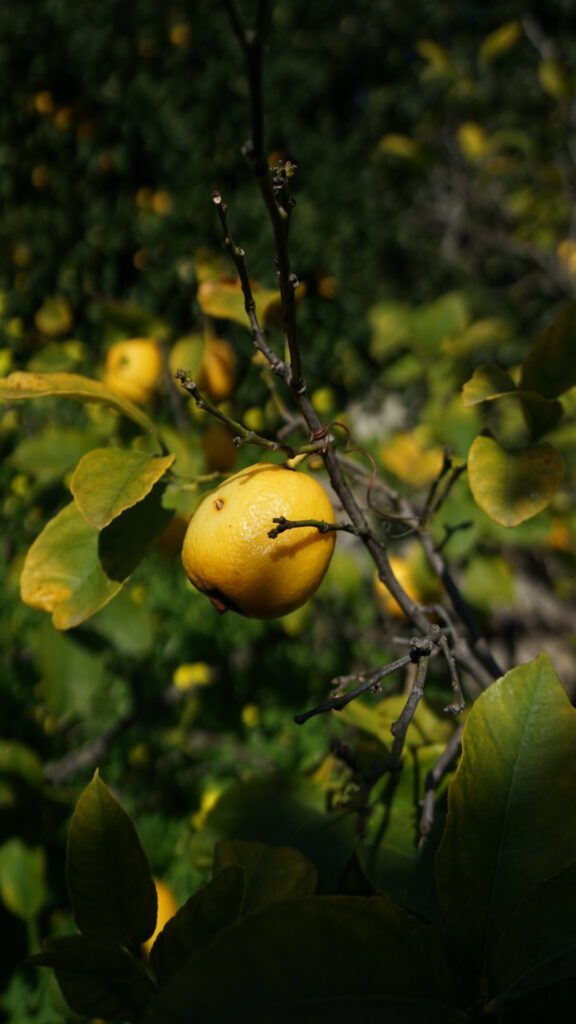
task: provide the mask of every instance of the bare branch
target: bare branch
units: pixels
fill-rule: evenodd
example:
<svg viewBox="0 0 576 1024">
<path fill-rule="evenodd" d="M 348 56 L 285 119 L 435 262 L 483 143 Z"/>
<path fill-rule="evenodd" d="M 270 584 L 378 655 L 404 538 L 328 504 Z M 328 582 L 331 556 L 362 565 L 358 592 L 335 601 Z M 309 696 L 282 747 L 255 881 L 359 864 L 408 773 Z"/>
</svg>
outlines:
<svg viewBox="0 0 576 1024">
<path fill-rule="evenodd" d="M 297 529 L 307 527 L 315 527 L 321 534 L 338 531 L 347 532 L 352 534 L 358 536 L 359 532 L 357 527 L 350 523 L 330 523 L 313 519 L 299 520 L 289 520 L 282 516 L 273 518 L 273 522 L 279 525 L 268 532 L 268 538 L 275 539 L 281 534 L 289 530 Z"/>
<path fill-rule="evenodd" d="M 433 827 L 436 791 L 446 771 L 460 748 L 464 726 L 462 722 L 453 734 L 444 750 L 426 777 L 424 798 L 422 804 L 422 810 L 419 829 L 422 843 Z"/>
</svg>

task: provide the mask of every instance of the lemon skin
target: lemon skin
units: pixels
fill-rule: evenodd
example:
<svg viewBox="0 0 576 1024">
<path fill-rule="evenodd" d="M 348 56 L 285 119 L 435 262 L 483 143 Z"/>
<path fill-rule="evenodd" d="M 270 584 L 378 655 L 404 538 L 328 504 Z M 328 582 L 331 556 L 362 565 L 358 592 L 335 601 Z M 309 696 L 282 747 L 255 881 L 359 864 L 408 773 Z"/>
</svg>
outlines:
<svg viewBox="0 0 576 1024">
<path fill-rule="evenodd" d="M 183 565 L 191 582 L 211 599 L 218 611 L 234 610 L 250 618 L 270 619 L 286 615 L 302 605 L 314 594 L 323 579 L 334 550 L 335 535 L 333 531 L 322 534 L 314 527 L 305 527 L 286 531 L 273 540 L 267 535 L 274 527 L 274 518 L 282 516 L 290 520 L 314 519 L 334 523 L 334 512 L 328 496 L 320 484 L 307 474 L 276 465 L 260 463 L 249 467 L 225 481 L 207 495 L 190 522 L 184 541 L 182 553 Z"/>
<path fill-rule="evenodd" d="M 151 338 L 136 338 L 115 343 L 107 352 L 105 368 L 105 382 L 111 389 L 138 404 L 145 404 L 151 397 L 161 378 L 163 368 L 161 351 L 155 339 Z"/>
</svg>

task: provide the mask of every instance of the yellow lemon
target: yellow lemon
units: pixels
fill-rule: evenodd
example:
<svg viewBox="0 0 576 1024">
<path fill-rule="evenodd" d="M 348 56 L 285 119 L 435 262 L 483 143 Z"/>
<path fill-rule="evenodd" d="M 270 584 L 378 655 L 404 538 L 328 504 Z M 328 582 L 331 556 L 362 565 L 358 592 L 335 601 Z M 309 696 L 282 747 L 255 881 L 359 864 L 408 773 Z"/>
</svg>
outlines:
<svg viewBox="0 0 576 1024">
<path fill-rule="evenodd" d="M 118 342 L 111 346 L 106 356 L 105 373 L 105 383 L 114 391 L 139 404 L 144 404 L 149 400 L 161 377 L 162 371 L 162 356 L 157 341 L 151 338 L 136 338 Z"/>
<path fill-rule="evenodd" d="M 420 602 L 422 597 L 414 578 L 412 565 L 407 559 L 399 556 L 392 556 L 390 560 L 390 566 L 399 583 L 413 601 Z M 382 581 L 376 575 L 375 580 L 375 592 L 377 601 L 383 613 L 389 616 L 402 619 L 406 617 L 401 607 Z"/>
<path fill-rule="evenodd" d="M 222 402 L 232 394 L 235 386 L 235 372 L 236 362 L 233 349 L 226 340 L 210 337 L 206 342 L 201 364 L 197 374 L 197 382 L 199 389 L 215 402 Z"/>
<path fill-rule="evenodd" d="M 283 616 L 304 604 L 316 591 L 326 572 L 334 549 L 335 532 L 320 533 L 315 527 L 304 527 L 285 531 L 273 540 L 267 535 L 274 527 L 274 517 L 284 517 L 289 520 L 313 519 L 334 523 L 334 513 L 330 500 L 321 485 L 310 476 L 278 465 L 260 463 L 249 467 L 225 481 L 207 495 L 192 518 L 185 537 L 182 553 L 184 568 L 194 586 L 209 597 L 219 612 L 231 609 L 249 617 L 267 619 Z"/>
<path fill-rule="evenodd" d="M 154 879 L 157 895 L 158 904 L 156 926 L 153 934 L 143 945 L 143 949 L 146 955 L 149 955 L 158 935 L 163 929 L 167 923 L 176 913 L 179 908 L 175 898 L 171 890 L 165 883 L 158 879 Z"/>
</svg>

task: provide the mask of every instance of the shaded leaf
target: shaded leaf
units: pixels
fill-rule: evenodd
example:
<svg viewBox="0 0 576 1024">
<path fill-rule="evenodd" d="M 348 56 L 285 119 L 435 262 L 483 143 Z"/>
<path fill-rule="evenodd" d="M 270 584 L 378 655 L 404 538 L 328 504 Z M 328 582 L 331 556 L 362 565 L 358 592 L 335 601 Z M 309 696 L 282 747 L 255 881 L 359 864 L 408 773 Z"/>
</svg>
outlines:
<svg viewBox="0 0 576 1024">
<path fill-rule="evenodd" d="M 17 838 L 12 838 L 0 847 L 0 897 L 5 906 L 14 914 L 27 921 L 35 917 L 47 901 L 47 893 L 45 879 L 45 860 L 44 851 L 41 847 L 31 848 L 26 846 Z"/>
<path fill-rule="evenodd" d="M 576 385 L 576 300 L 566 307 L 555 321 L 537 337 L 524 361 L 521 378 L 521 388 L 534 391 L 549 399 L 557 398 L 566 391 Z"/>
<path fill-rule="evenodd" d="M 234 924 L 241 915 L 246 891 L 245 872 L 238 865 L 232 865 L 219 872 L 211 882 L 188 899 L 167 924 L 154 943 L 150 956 L 150 963 L 161 986 L 180 969 L 194 953 L 213 943 L 222 930 Z"/>
<path fill-rule="evenodd" d="M 147 603 L 137 603 L 129 589 L 125 588 L 117 596 L 113 605 L 107 605 L 92 617 L 87 627 L 106 639 L 119 653 L 138 658 L 149 653 L 154 643 L 155 631 L 155 622 Z"/>
<path fill-rule="evenodd" d="M 109 448 L 96 449 L 86 454 L 79 463 L 71 479 L 70 488 L 78 508 L 88 523 L 96 529 L 101 530 L 127 509 L 141 501 L 174 463 L 175 455 L 159 456 L 137 451 Z"/>
<path fill-rule="evenodd" d="M 505 451 L 493 438 L 480 436 L 472 443 L 468 460 L 468 478 L 473 497 L 482 510 L 493 520 L 503 526 L 512 527 L 535 515 L 548 506 L 564 480 L 564 463 L 558 451 L 549 444 L 534 445 L 514 452 Z"/>
<path fill-rule="evenodd" d="M 88 618 L 114 597 L 123 581 L 110 579 L 102 567 L 98 551 L 99 533 L 87 524 L 72 502 L 53 518 L 44 528 L 27 553 L 20 580 L 21 599 L 32 607 L 52 613 L 52 622 L 57 629 L 67 629 L 77 625 Z"/>
<path fill-rule="evenodd" d="M 157 429 L 150 419 L 132 402 L 109 388 L 101 382 L 81 375 L 69 373 L 31 373 L 17 371 L 0 380 L 0 400 L 11 401 L 57 396 L 83 402 L 94 402 L 105 405 L 128 417 L 145 430 L 157 436 Z"/>
<path fill-rule="evenodd" d="M 28 958 L 28 964 L 53 968 L 63 995 L 72 1010 L 83 1017 L 116 1018 L 127 1021 L 137 1021 L 153 996 L 155 989 L 144 968 L 129 951 L 120 946 L 99 944 L 82 936 L 68 936 L 45 941 L 45 951 Z"/>
<path fill-rule="evenodd" d="M 42 761 L 34 750 L 21 742 L 4 739 L 0 739 L 0 774 L 17 777 L 33 787 L 39 787 L 43 785 L 44 779 Z"/>
<path fill-rule="evenodd" d="M 504 992 L 506 998 L 516 997 L 556 981 L 576 975 L 576 861 L 559 873 L 536 886 L 510 919 L 495 948 L 492 959 L 492 968 L 499 991 Z"/>
<path fill-rule="evenodd" d="M 76 806 L 69 831 L 66 868 L 67 882 L 75 920 L 80 931 L 88 938 L 123 944 L 142 943 L 154 932 L 157 910 L 157 896 L 149 865 L 132 822 L 96 772 L 92 781 L 81 795 Z"/>
<path fill-rule="evenodd" d="M 266 1021 L 341 1022 L 355 1020 L 370 1022 L 389 1020 L 403 1024 L 410 1022 L 467 1020 L 450 1005 L 455 998 L 452 978 L 435 932 L 381 897 L 340 897 L 294 899 L 242 919 L 237 925 L 221 933 L 212 946 L 193 956 L 158 994 L 145 1018 L 146 1024 L 181 1024 L 223 1021 Z"/>
<path fill-rule="evenodd" d="M 109 523 L 98 535 L 98 551 L 103 569 L 112 580 L 124 581 L 137 567 L 154 542 L 162 533 L 173 518 L 173 510 L 166 509 L 163 504 L 164 487 L 158 484 L 137 504 L 127 509 Z"/>
<path fill-rule="evenodd" d="M 339 878 L 350 858 L 356 843 L 356 832 L 353 817 L 322 813 L 306 803 L 306 794 L 298 791 L 293 779 L 279 777 L 272 780 L 236 784 L 227 789 L 207 817 L 206 828 L 214 837 L 265 843 L 274 846 L 287 846 L 299 850 L 315 867 L 318 873 L 320 891 L 334 891 Z M 312 787 L 316 799 L 317 787 Z"/>
<path fill-rule="evenodd" d="M 548 658 L 542 655 L 534 661 L 511 671 L 479 696 L 468 715 L 463 738 L 463 754 L 456 773 L 450 785 L 447 824 L 436 862 L 436 874 L 440 901 L 450 932 L 463 944 L 472 960 L 485 972 L 494 948 L 511 916 L 534 887 L 576 859 L 576 777 L 571 769 L 576 745 L 576 716 Z"/>
<path fill-rule="evenodd" d="M 223 840 L 216 844 L 214 852 L 214 876 L 233 865 L 244 870 L 246 881 L 246 888 L 242 911 L 243 915 L 263 909 L 275 903 L 299 897 L 312 895 L 316 889 L 317 875 L 315 868 L 298 850 L 286 847 L 272 846 L 263 843 Z"/>
</svg>

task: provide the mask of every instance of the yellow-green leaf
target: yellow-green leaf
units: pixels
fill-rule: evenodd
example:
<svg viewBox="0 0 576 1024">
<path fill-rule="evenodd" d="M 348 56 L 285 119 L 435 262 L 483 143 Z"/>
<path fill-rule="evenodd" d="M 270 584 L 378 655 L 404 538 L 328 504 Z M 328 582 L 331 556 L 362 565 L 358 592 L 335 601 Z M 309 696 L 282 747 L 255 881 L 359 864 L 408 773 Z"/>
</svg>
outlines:
<svg viewBox="0 0 576 1024">
<path fill-rule="evenodd" d="M 413 139 L 405 135 L 394 133 L 383 136 L 378 145 L 378 148 L 381 152 L 397 156 L 403 159 L 412 160 L 417 158 L 420 151 L 418 143 Z"/>
<path fill-rule="evenodd" d="M 33 373 L 17 371 L 0 380 L 0 400 L 11 401 L 57 396 L 83 402 L 91 402 L 103 404 L 112 408 L 131 419 L 143 429 L 157 436 L 158 432 L 154 424 L 134 403 L 115 392 L 98 380 L 71 373 Z"/>
<path fill-rule="evenodd" d="M 249 330 L 249 322 L 244 305 L 244 299 L 239 279 L 227 279 L 217 281 L 209 280 L 201 282 L 198 291 L 198 299 L 201 309 L 206 315 L 221 319 L 228 319 L 241 324 Z M 268 308 L 280 303 L 280 295 L 278 291 L 259 287 L 256 283 L 252 281 L 252 289 L 256 305 L 256 312 L 261 323 L 264 319 Z"/>
<path fill-rule="evenodd" d="M 401 695 L 392 695 L 374 704 L 357 700 L 346 706 L 339 714 L 339 719 L 376 737 L 386 746 L 390 746 L 393 738 L 390 726 L 399 718 L 407 699 Z M 447 716 L 443 718 L 436 715 L 425 701 L 420 701 L 407 732 L 407 747 L 418 747 L 448 741 L 453 731 L 453 722 Z"/>
<path fill-rule="evenodd" d="M 26 555 L 20 582 L 21 598 L 27 605 L 51 613 L 54 626 L 59 629 L 68 629 L 84 621 L 111 600 L 120 589 L 123 581 L 110 579 L 103 570 L 100 560 L 98 546 L 99 532 L 89 526 L 74 504 L 70 503 L 46 525 Z"/>
<path fill-rule="evenodd" d="M 465 406 L 470 406 L 516 392 L 516 386 L 512 377 L 505 369 L 493 364 L 485 364 L 478 367 L 471 378 L 465 383 L 462 389 L 462 401 Z"/>
<path fill-rule="evenodd" d="M 175 455 L 158 456 L 136 451 L 111 448 L 98 448 L 86 454 L 80 461 L 71 479 L 70 488 L 78 508 L 89 525 L 98 530 L 102 529 L 123 512 L 143 499 L 152 489 L 174 462 Z"/>
<path fill-rule="evenodd" d="M 566 74 L 563 68 L 556 61 L 542 61 L 538 68 L 538 79 L 543 90 L 549 95 L 558 100 L 561 100 L 569 94 L 570 89 Z"/>
<path fill-rule="evenodd" d="M 34 322 L 38 330 L 49 337 L 56 337 L 69 331 L 73 323 L 73 316 L 71 307 L 67 299 L 61 296 L 54 296 L 46 299 L 35 315 Z"/>
<path fill-rule="evenodd" d="M 549 444 L 534 445 L 515 452 L 507 452 L 492 438 L 480 436 L 472 443 L 468 460 L 468 475 L 471 491 L 476 502 L 489 518 L 503 526 L 510 527 L 515 526 L 534 516 L 548 506 L 561 485 L 564 477 L 564 463 L 558 451 Z"/>
<path fill-rule="evenodd" d="M 478 63 L 481 65 L 489 64 L 508 51 L 518 42 L 522 34 L 522 29 L 520 21 L 514 20 L 504 24 L 492 32 L 486 37 L 479 50 L 478 57 Z"/>
<path fill-rule="evenodd" d="M 448 52 L 435 41 L 428 39 L 421 39 L 416 44 L 416 50 L 421 57 L 428 62 L 427 72 L 438 77 L 445 77 L 451 75 L 454 69 Z"/>
</svg>

